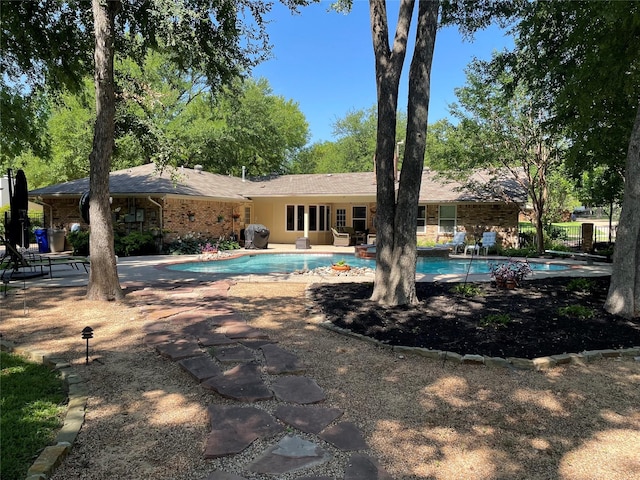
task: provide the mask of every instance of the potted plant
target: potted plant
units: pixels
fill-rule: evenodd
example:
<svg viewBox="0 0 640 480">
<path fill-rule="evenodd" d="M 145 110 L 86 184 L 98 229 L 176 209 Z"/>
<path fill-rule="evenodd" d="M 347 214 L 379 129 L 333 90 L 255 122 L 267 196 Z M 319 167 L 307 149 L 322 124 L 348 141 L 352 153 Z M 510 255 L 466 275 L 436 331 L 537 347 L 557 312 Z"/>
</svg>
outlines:
<svg viewBox="0 0 640 480">
<path fill-rule="evenodd" d="M 332 264 L 332 268 L 333 270 L 342 271 L 346 271 L 350 270 L 351 267 L 348 265 L 344 259 L 342 259 L 337 262 Z"/>
<path fill-rule="evenodd" d="M 526 276 L 532 273 L 531 267 L 527 261 L 515 261 L 510 259 L 508 262 L 491 264 L 490 267 L 490 276 L 495 279 L 496 284 L 498 287 L 511 289 L 519 286 Z"/>
</svg>

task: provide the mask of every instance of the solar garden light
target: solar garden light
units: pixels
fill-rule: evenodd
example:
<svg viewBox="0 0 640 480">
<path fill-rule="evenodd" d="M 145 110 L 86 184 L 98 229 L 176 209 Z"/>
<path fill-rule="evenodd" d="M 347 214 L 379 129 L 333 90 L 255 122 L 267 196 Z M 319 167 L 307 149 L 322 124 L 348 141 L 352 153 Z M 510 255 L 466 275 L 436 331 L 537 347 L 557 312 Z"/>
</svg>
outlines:
<svg viewBox="0 0 640 480">
<path fill-rule="evenodd" d="M 87 340 L 86 341 L 86 363 L 88 366 L 89 360 L 89 339 L 93 338 L 93 330 L 91 327 L 87 326 L 82 331 L 82 338 Z"/>
</svg>

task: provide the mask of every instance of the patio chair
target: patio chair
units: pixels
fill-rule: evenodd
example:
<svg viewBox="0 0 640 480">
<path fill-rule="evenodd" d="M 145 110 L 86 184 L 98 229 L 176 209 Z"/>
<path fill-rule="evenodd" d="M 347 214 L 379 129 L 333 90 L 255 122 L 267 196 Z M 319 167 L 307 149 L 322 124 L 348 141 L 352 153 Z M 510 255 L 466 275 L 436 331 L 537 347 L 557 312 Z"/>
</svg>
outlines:
<svg viewBox="0 0 640 480">
<path fill-rule="evenodd" d="M 330 228 L 333 235 L 333 246 L 351 246 L 351 235 L 348 233 L 342 233 L 338 232 L 335 228 Z"/>
<path fill-rule="evenodd" d="M 466 237 L 466 232 L 455 232 L 453 239 L 449 242 L 444 243 L 443 246 L 448 247 L 452 249 L 454 254 L 458 253 L 458 251 L 463 252 L 465 251 Z"/>
<path fill-rule="evenodd" d="M 482 245 L 480 248 L 480 252 L 484 251 L 484 256 L 488 255 L 489 248 L 496 246 L 497 232 L 484 232 L 482 239 Z"/>
<path fill-rule="evenodd" d="M 5 246 L 5 252 L 0 261 L 1 270 L 0 279 L 4 286 L 4 292 L 6 295 L 7 285 L 10 281 L 18 278 L 23 279 L 47 275 L 47 269 L 50 278 L 52 278 L 51 263 L 49 259 L 38 255 L 32 254 L 24 255 L 16 249 L 14 245 L 0 236 L 0 242 Z"/>
</svg>

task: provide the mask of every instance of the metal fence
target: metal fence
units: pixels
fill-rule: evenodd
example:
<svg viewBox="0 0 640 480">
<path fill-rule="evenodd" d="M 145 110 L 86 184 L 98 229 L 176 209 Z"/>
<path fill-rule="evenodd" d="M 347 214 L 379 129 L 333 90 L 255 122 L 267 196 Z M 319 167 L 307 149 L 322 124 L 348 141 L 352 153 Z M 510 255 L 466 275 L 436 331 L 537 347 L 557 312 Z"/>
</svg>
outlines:
<svg viewBox="0 0 640 480">
<path fill-rule="evenodd" d="M 582 225 L 556 225 L 552 224 L 545 227 L 545 233 L 554 243 L 561 244 L 566 247 L 577 250 L 581 250 L 584 240 L 582 234 Z M 613 225 L 610 229 L 609 225 L 594 225 L 592 244 L 615 243 L 617 227 L 617 225 Z M 520 247 L 534 246 L 536 243 L 537 235 L 534 226 L 520 227 L 519 244 Z"/>
<path fill-rule="evenodd" d="M 28 213 L 29 222 L 28 229 L 24 230 L 28 232 L 28 238 L 25 238 L 25 243 L 28 243 L 28 247 L 25 245 L 27 251 L 38 253 L 38 244 L 34 232 L 36 229 L 44 227 L 44 212 L 30 211 Z M 3 238 L 7 238 L 7 225 L 11 218 L 11 211 L 6 211 L 4 215 L 0 215 L 0 234 Z"/>
</svg>

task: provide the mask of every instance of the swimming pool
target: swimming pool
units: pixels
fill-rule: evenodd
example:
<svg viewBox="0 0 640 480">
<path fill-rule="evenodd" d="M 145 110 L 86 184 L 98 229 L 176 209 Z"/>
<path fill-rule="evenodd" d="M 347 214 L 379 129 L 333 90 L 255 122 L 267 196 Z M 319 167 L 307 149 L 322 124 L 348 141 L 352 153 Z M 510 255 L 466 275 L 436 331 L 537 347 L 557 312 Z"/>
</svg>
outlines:
<svg viewBox="0 0 640 480">
<path fill-rule="evenodd" d="M 255 254 L 214 261 L 180 263 L 167 266 L 170 270 L 202 273 L 225 274 L 259 274 L 292 273 L 297 270 L 310 269 L 329 266 L 334 263 L 344 259 L 351 267 L 364 267 L 375 268 L 375 260 L 358 258 L 354 256 L 338 254 Z M 419 257 L 417 263 L 416 274 L 466 274 L 468 270 L 473 274 L 486 274 L 490 272 L 490 265 L 500 261 L 494 260 L 474 259 L 469 269 L 469 259 L 448 259 Z M 537 271 L 559 271 L 569 268 L 563 265 L 540 263 L 530 263 L 532 270 Z"/>
</svg>

